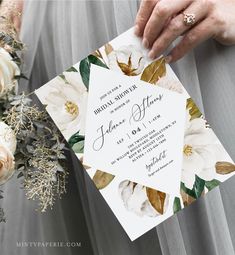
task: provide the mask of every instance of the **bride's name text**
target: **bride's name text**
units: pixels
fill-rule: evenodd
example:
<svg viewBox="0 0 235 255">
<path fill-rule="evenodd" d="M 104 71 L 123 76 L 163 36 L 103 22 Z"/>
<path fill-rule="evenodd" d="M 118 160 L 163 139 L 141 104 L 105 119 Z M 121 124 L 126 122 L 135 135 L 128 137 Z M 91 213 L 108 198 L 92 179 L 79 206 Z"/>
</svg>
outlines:
<svg viewBox="0 0 235 255">
<path fill-rule="evenodd" d="M 131 121 L 132 119 L 135 123 L 136 122 L 144 120 L 148 110 L 150 110 L 151 106 L 152 106 L 163 99 L 163 94 L 159 94 L 156 96 L 149 95 L 144 97 L 139 101 L 142 103 L 138 104 L 136 103 L 131 106 L 131 115 L 129 119 L 129 124 L 131 127 Z M 93 146 L 93 150 L 98 151 L 102 149 L 105 143 L 105 137 L 116 131 L 125 123 L 126 123 L 126 119 L 124 118 L 118 121 L 116 119 L 115 121 L 111 119 L 107 124 L 102 124 L 97 130 L 98 137 L 94 139 Z M 137 87 L 131 87 L 133 88 L 128 88 L 130 89 L 134 89 Z M 114 98 L 119 98 L 118 96 Z M 115 99 L 118 100 L 120 99 Z"/>
</svg>

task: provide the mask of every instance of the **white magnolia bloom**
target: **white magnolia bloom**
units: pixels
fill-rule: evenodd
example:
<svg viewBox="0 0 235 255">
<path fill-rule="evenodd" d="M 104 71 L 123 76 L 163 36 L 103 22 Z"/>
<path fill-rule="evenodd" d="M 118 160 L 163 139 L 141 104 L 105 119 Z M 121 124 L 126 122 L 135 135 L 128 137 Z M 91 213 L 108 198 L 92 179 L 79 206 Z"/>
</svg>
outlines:
<svg viewBox="0 0 235 255">
<path fill-rule="evenodd" d="M 124 205 L 127 210 L 132 212 L 139 216 L 143 216 L 154 217 L 161 215 L 161 214 L 156 211 L 154 207 L 153 208 L 147 196 L 146 189 L 146 187 L 142 185 L 138 184 L 134 184 L 134 183 L 127 180 L 124 181 L 119 184 L 119 194 L 120 196 L 123 201 Z M 169 196 L 167 195 L 164 205 L 164 214 L 166 210 L 168 205 Z"/>
<path fill-rule="evenodd" d="M 0 185 L 4 184 L 6 182 L 11 178 L 14 173 L 15 169 L 14 154 L 16 147 L 16 138 L 13 132 L 8 125 L 7 126 L 4 122 L 0 122 Z"/>
<path fill-rule="evenodd" d="M 86 88 L 82 81 L 79 72 L 64 72 L 63 74 L 67 82 L 67 84 L 62 78 L 58 77 L 53 80 L 50 85 L 50 91 L 44 99 L 44 103 L 47 105 L 46 108 L 49 113 L 56 124 L 67 140 L 75 133 L 80 129 L 80 134 L 85 134 L 85 121 L 88 93 Z"/>
<path fill-rule="evenodd" d="M 156 85 L 163 88 L 176 92 L 177 92 L 181 94 L 183 93 L 183 87 L 182 85 L 178 80 L 170 78 L 168 76 L 164 76 L 162 77 L 157 81 Z"/>
<path fill-rule="evenodd" d="M 211 129 L 211 128 L 206 127 L 206 120 L 200 118 L 196 118 L 190 121 L 190 116 L 187 110 L 186 127 L 184 139 L 183 157 L 182 176 L 182 181 L 188 189 L 192 189 L 195 181 L 195 175 L 207 181 L 213 180 L 216 174 L 215 166 L 217 159 L 218 148 L 222 146 L 218 144 L 217 138 Z"/>
<path fill-rule="evenodd" d="M 13 60 L 11 56 L 5 49 L 1 48 L 0 49 L 0 98 L 1 98 L 7 94 L 7 93 L 18 85 L 17 82 L 14 78 L 15 76 L 20 75 L 20 70 L 19 68 Z"/>
<path fill-rule="evenodd" d="M 135 76 L 141 74 L 144 68 L 145 61 L 142 52 L 135 47 L 135 46 L 130 45 L 128 46 L 123 46 L 117 50 L 112 51 L 108 56 L 109 68 L 112 70 L 118 71 L 123 73 L 129 76 Z"/>
</svg>

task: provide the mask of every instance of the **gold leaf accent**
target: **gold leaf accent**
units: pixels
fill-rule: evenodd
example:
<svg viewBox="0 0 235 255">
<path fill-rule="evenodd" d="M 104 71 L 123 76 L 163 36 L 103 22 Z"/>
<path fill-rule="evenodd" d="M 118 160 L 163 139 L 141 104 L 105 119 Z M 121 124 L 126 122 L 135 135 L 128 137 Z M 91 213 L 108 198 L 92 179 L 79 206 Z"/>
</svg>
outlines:
<svg viewBox="0 0 235 255">
<path fill-rule="evenodd" d="M 102 189 L 106 187 L 114 178 L 115 176 L 111 174 L 97 170 L 94 176 L 93 175 L 93 180 L 97 188 L 98 189 Z"/>
<path fill-rule="evenodd" d="M 155 210 L 161 214 L 165 213 L 164 212 L 164 204 L 166 197 L 166 193 L 161 192 L 157 190 L 147 187 L 146 186 L 146 190 L 147 196 L 151 204 L 155 209 Z"/>
<path fill-rule="evenodd" d="M 223 175 L 231 173 L 235 171 L 235 165 L 229 162 L 221 161 L 222 162 L 217 162 L 215 166 L 216 170 L 217 173 Z"/>
<path fill-rule="evenodd" d="M 153 62 L 145 68 L 141 76 L 141 80 L 145 81 L 152 84 L 156 84 L 158 80 L 162 77 L 166 75 L 166 69 L 165 58 L 163 57 Z"/>
<path fill-rule="evenodd" d="M 181 191 L 180 191 L 183 202 L 183 203 L 185 207 L 189 205 L 196 200 L 196 199 L 191 196 L 187 194 L 181 189 Z"/>
<path fill-rule="evenodd" d="M 188 98 L 187 100 L 186 109 L 189 109 L 189 113 L 191 117 L 190 120 L 192 120 L 196 118 L 198 118 L 202 116 L 202 114 L 199 109 L 195 103 L 192 99 L 193 98 Z"/>
<path fill-rule="evenodd" d="M 106 44 L 105 45 L 105 51 L 106 55 L 108 55 L 113 51 L 113 47 L 108 43 Z"/>
</svg>

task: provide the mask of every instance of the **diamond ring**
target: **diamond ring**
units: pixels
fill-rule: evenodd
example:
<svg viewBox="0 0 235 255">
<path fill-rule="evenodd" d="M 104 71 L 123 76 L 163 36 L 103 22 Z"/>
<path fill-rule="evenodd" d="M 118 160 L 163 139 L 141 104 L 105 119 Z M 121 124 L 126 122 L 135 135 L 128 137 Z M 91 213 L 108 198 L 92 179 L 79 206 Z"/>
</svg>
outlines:
<svg viewBox="0 0 235 255">
<path fill-rule="evenodd" d="M 195 14 L 189 14 L 183 13 L 184 17 L 184 19 L 183 20 L 185 25 L 187 26 L 191 26 L 195 24 L 196 22 L 196 18 Z"/>
</svg>

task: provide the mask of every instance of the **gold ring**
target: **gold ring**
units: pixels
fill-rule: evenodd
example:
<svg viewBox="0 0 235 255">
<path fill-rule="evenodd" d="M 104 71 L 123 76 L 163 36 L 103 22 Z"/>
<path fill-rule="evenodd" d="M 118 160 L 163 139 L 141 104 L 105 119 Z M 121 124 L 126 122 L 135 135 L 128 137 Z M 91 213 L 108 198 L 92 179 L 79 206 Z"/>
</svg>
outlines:
<svg viewBox="0 0 235 255">
<path fill-rule="evenodd" d="M 187 26 L 191 26 L 195 24 L 196 22 L 196 18 L 195 14 L 189 14 L 183 13 L 184 17 L 184 19 L 183 20 L 185 25 Z"/>
</svg>

